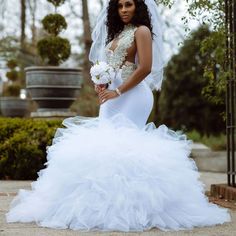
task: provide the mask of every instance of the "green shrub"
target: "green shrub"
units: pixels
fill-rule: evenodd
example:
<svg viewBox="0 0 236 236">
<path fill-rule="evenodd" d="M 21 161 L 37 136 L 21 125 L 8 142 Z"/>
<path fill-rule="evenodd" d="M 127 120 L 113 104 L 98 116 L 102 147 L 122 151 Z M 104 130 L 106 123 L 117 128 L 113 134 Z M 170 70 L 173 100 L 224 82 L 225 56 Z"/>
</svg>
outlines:
<svg viewBox="0 0 236 236">
<path fill-rule="evenodd" d="M 67 28 L 67 24 L 64 17 L 62 15 L 58 14 L 48 14 L 47 17 L 46 15 L 42 21 L 43 26 L 46 31 L 51 34 L 55 36 L 57 36 L 62 30 Z"/>
<path fill-rule="evenodd" d="M 198 132 L 195 130 L 192 131 L 187 133 L 188 138 L 196 142 L 202 143 L 209 147 L 213 150 L 215 151 L 226 150 L 227 144 L 226 135 L 222 133 L 218 135 L 212 135 L 206 136 L 208 135 L 202 135 Z"/>
<path fill-rule="evenodd" d="M 16 69 L 17 67 L 17 61 L 14 59 L 10 59 L 6 62 L 7 68 L 8 66 L 9 71 L 6 72 L 6 76 L 8 79 L 7 86 L 4 86 L 3 92 L 3 96 L 11 96 L 18 97 L 20 94 L 21 85 L 20 76 L 20 72 Z"/>
<path fill-rule="evenodd" d="M 11 84 L 13 85 L 8 85 L 5 90 L 4 92 L 4 96 L 13 96 L 17 97 L 21 94 L 20 93 L 21 86 L 17 84 Z"/>
<path fill-rule="evenodd" d="M 44 168 L 44 164 L 46 161 L 46 147 L 50 145 L 53 137 L 57 128 L 61 126 L 61 120 L 52 120 L 48 121 L 42 120 L 22 119 L 18 118 L 0 118 L 0 179 L 4 179 L 31 180 L 37 178 L 37 173 L 40 169 Z"/>
<path fill-rule="evenodd" d="M 45 38 L 38 41 L 37 45 L 37 49 L 39 54 L 43 61 L 50 65 L 57 66 L 69 58 L 71 51 L 71 47 L 70 43 L 67 39 L 59 37 L 58 35 L 62 30 L 67 28 L 67 24 L 65 18 L 61 15 L 57 13 L 53 14 L 50 14 L 46 15 L 42 21 L 43 26 L 46 31 L 50 34 L 50 36 Z M 66 1 L 64 0 L 48 0 L 48 2 L 52 3 L 55 7 L 56 8 L 61 5 Z"/>
<path fill-rule="evenodd" d="M 16 68 L 17 66 L 17 61 L 15 59 L 11 59 L 7 61 L 7 67 L 12 70 Z"/>
<path fill-rule="evenodd" d="M 44 61 L 47 60 L 48 64 L 57 66 L 58 65 L 69 58 L 70 54 L 71 47 L 69 41 L 66 39 L 59 37 L 50 36 L 46 38 L 39 41 L 37 45 L 38 51 L 41 57 Z"/>
<path fill-rule="evenodd" d="M 17 73 L 19 72 L 13 69 L 12 70 L 7 72 L 6 75 L 6 77 L 10 80 L 14 82 L 15 81 L 17 81 L 19 73 Z"/>
</svg>

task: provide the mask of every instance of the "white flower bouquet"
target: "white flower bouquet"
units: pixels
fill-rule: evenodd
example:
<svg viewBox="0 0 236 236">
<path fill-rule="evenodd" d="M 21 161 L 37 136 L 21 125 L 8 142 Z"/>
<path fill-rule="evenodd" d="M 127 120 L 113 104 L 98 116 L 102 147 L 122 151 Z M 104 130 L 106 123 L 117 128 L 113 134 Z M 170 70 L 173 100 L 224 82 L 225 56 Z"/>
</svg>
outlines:
<svg viewBox="0 0 236 236">
<path fill-rule="evenodd" d="M 115 72 L 114 68 L 109 65 L 105 62 L 101 61 L 102 62 L 98 62 L 91 67 L 90 72 L 92 81 L 97 85 L 98 85 L 101 87 L 105 87 L 110 83 L 111 83 L 115 76 Z"/>
</svg>

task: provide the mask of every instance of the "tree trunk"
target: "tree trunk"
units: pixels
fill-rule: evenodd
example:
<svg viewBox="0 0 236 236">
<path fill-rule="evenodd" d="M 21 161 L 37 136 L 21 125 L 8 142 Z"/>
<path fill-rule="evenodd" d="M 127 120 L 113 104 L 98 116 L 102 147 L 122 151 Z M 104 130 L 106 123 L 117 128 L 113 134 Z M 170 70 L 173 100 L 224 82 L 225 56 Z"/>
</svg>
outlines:
<svg viewBox="0 0 236 236">
<path fill-rule="evenodd" d="M 36 27 L 35 23 L 36 19 L 37 1 L 38 0 L 28 0 L 28 4 L 30 12 L 32 22 L 31 27 L 31 36 L 32 34 L 31 42 L 33 46 L 36 46 Z"/>
<path fill-rule="evenodd" d="M 20 36 L 21 49 L 25 48 L 24 47 L 25 37 L 26 37 L 25 33 L 26 17 L 26 0 L 21 0 L 21 38 Z"/>
<path fill-rule="evenodd" d="M 84 42 L 85 50 L 84 61 L 83 66 L 84 66 L 83 70 L 84 80 L 84 84 L 92 86 L 92 83 L 90 79 L 90 72 L 89 74 L 90 68 L 89 53 L 91 46 L 92 43 L 90 25 L 88 9 L 88 4 L 87 0 L 82 0 L 82 16 L 84 32 Z"/>
</svg>

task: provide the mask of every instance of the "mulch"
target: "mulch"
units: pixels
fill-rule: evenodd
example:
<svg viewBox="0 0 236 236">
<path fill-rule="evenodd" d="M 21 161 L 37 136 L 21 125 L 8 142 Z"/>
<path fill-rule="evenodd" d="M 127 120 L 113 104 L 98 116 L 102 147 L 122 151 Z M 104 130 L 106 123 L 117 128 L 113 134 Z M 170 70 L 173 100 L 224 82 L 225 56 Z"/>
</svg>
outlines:
<svg viewBox="0 0 236 236">
<path fill-rule="evenodd" d="M 211 202 L 220 206 L 231 209 L 232 210 L 236 210 L 236 201 L 233 201 L 222 198 L 217 198 L 210 195 L 210 191 L 206 191 L 206 193 L 205 193 L 209 200 L 209 202 Z"/>
</svg>

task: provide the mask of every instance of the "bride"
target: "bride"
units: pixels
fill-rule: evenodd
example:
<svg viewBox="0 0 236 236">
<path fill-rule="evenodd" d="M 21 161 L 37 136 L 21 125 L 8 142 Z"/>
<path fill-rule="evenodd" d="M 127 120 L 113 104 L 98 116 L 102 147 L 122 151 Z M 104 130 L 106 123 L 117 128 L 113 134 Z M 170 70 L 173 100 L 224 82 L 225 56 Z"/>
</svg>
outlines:
<svg viewBox="0 0 236 236">
<path fill-rule="evenodd" d="M 153 97 L 151 89 L 160 89 L 164 64 L 161 34 L 161 22 L 159 18 L 155 1 L 151 0 L 110 0 L 101 12 L 96 26 L 93 33 L 93 43 L 90 54 L 91 61 L 105 61 L 116 70 L 116 76 L 113 82 L 105 89 L 95 85 L 101 106 L 98 118 L 82 119 L 81 117 L 67 118 L 63 123 L 67 128 L 58 129 L 52 144 L 48 149 L 46 168 L 40 171 L 38 179 L 31 184 L 32 190 L 20 190 L 11 204 L 10 210 L 6 215 L 7 222 L 36 222 L 39 226 L 64 229 L 69 228 L 74 230 L 125 231 L 141 231 L 150 229 L 154 227 L 164 230 L 177 230 L 222 224 L 231 220 L 230 215 L 227 210 L 209 202 L 204 193 L 204 186 L 199 180 L 199 175 L 194 161 L 189 158 L 191 142 L 186 139 L 185 135 L 169 130 L 163 125 L 157 128 L 152 123 L 146 124 L 153 105 Z"/>
</svg>

